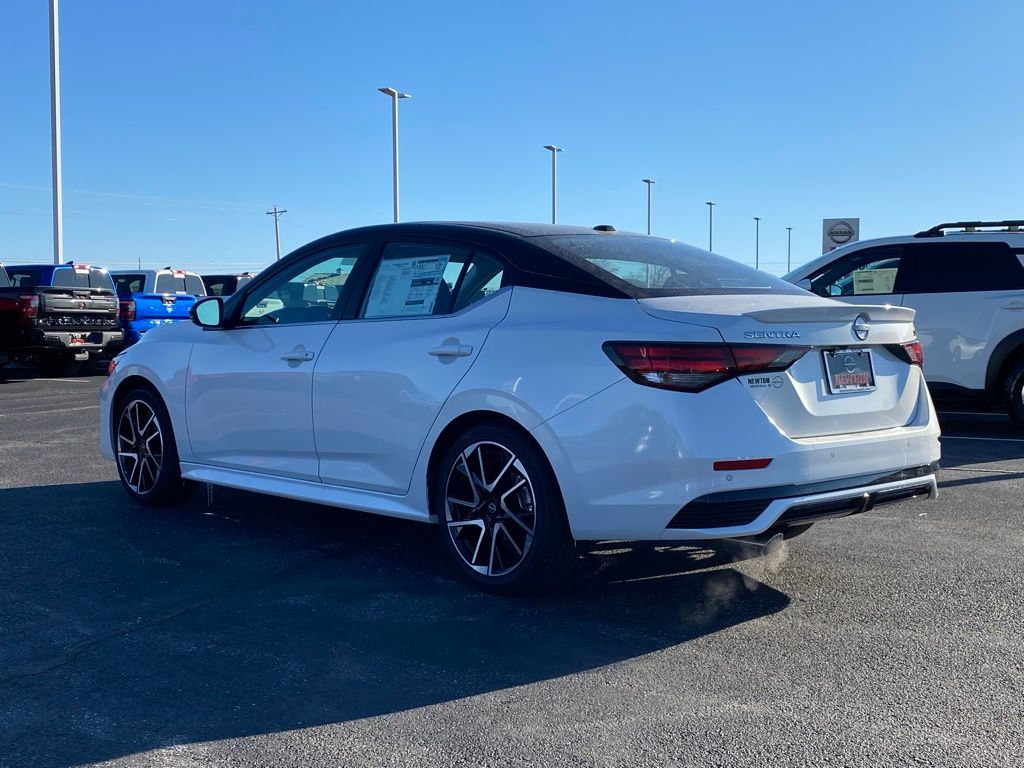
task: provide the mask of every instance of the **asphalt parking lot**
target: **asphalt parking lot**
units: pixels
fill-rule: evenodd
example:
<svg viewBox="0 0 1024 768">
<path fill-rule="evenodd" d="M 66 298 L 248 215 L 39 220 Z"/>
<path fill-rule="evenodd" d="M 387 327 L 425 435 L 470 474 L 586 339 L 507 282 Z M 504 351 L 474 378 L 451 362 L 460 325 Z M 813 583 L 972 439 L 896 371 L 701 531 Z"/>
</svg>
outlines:
<svg viewBox="0 0 1024 768">
<path fill-rule="evenodd" d="M 666 547 L 597 546 L 583 556 L 575 579 L 564 591 L 539 599 L 503 599 L 482 594 L 454 579 L 431 530 L 425 526 L 217 489 L 198 492 L 184 509 L 155 511 L 132 506 L 95 445 L 100 373 L 52 381 L 17 369 L 0 374 L 0 766 L 333 766 L 942 765 L 1024 765 L 1024 436 L 998 415 L 946 415 L 940 500 L 879 509 L 856 518 L 820 524 L 769 559 L 726 546 Z"/>
</svg>

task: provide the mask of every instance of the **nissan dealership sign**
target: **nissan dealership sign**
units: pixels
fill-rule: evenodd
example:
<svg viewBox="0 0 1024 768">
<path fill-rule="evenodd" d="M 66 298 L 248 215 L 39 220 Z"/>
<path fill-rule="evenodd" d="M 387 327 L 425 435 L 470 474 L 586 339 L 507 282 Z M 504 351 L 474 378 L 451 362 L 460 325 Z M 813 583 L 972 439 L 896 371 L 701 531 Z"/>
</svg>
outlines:
<svg viewBox="0 0 1024 768">
<path fill-rule="evenodd" d="M 844 218 L 842 219 L 823 219 L 823 237 L 822 254 L 827 253 L 842 245 L 859 240 L 860 218 Z"/>
</svg>

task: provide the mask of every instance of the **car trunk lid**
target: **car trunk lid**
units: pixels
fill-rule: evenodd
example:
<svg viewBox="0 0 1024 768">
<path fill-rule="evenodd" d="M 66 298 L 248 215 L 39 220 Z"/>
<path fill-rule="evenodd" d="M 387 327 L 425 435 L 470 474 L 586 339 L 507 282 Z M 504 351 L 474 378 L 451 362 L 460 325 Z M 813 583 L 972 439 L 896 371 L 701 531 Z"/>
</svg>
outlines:
<svg viewBox="0 0 1024 768">
<path fill-rule="evenodd" d="M 782 373 L 740 375 L 740 384 L 784 434 L 796 439 L 888 429 L 906 425 L 913 421 L 920 395 L 921 378 L 901 355 L 901 345 L 914 339 L 912 310 L 904 307 L 851 305 L 814 296 L 721 295 L 648 298 L 638 301 L 648 314 L 666 320 L 715 328 L 727 343 L 739 345 L 781 345 L 805 348 L 805 354 Z M 870 370 L 871 388 L 861 388 L 868 376 Z"/>
</svg>

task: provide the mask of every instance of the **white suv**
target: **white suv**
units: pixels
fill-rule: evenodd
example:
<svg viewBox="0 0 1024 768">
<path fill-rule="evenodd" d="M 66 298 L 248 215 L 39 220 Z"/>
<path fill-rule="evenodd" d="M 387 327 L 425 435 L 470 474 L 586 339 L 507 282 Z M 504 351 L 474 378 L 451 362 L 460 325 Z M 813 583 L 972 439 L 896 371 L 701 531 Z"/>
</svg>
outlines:
<svg viewBox="0 0 1024 768">
<path fill-rule="evenodd" d="M 938 401 L 982 404 L 1005 408 L 1021 427 L 1024 423 L 1024 220 L 944 223 L 911 236 L 893 237 L 852 243 L 832 251 L 786 275 L 786 279 L 817 294 L 857 304 L 887 303 L 916 309 L 915 323 L 925 352 L 924 372 L 933 396 Z"/>
</svg>

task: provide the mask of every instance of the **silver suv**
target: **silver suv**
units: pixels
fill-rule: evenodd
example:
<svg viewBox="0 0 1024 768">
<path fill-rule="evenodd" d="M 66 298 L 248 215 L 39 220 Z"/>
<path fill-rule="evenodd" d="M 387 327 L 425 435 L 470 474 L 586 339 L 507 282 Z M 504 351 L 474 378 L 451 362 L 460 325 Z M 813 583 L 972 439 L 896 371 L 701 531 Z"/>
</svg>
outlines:
<svg viewBox="0 0 1024 768">
<path fill-rule="evenodd" d="M 861 241 L 838 248 L 789 273 L 785 279 L 815 293 L 855 304 L 898 304 L 917 310 L 915 322 L 924 350 L 924 372 L 934 399 L 943 402 L 1004 408 L 1024 428 L 1024 220 L 986 222 L 978 221 L 944 223 L 913 235 Z"/>
</svg>

